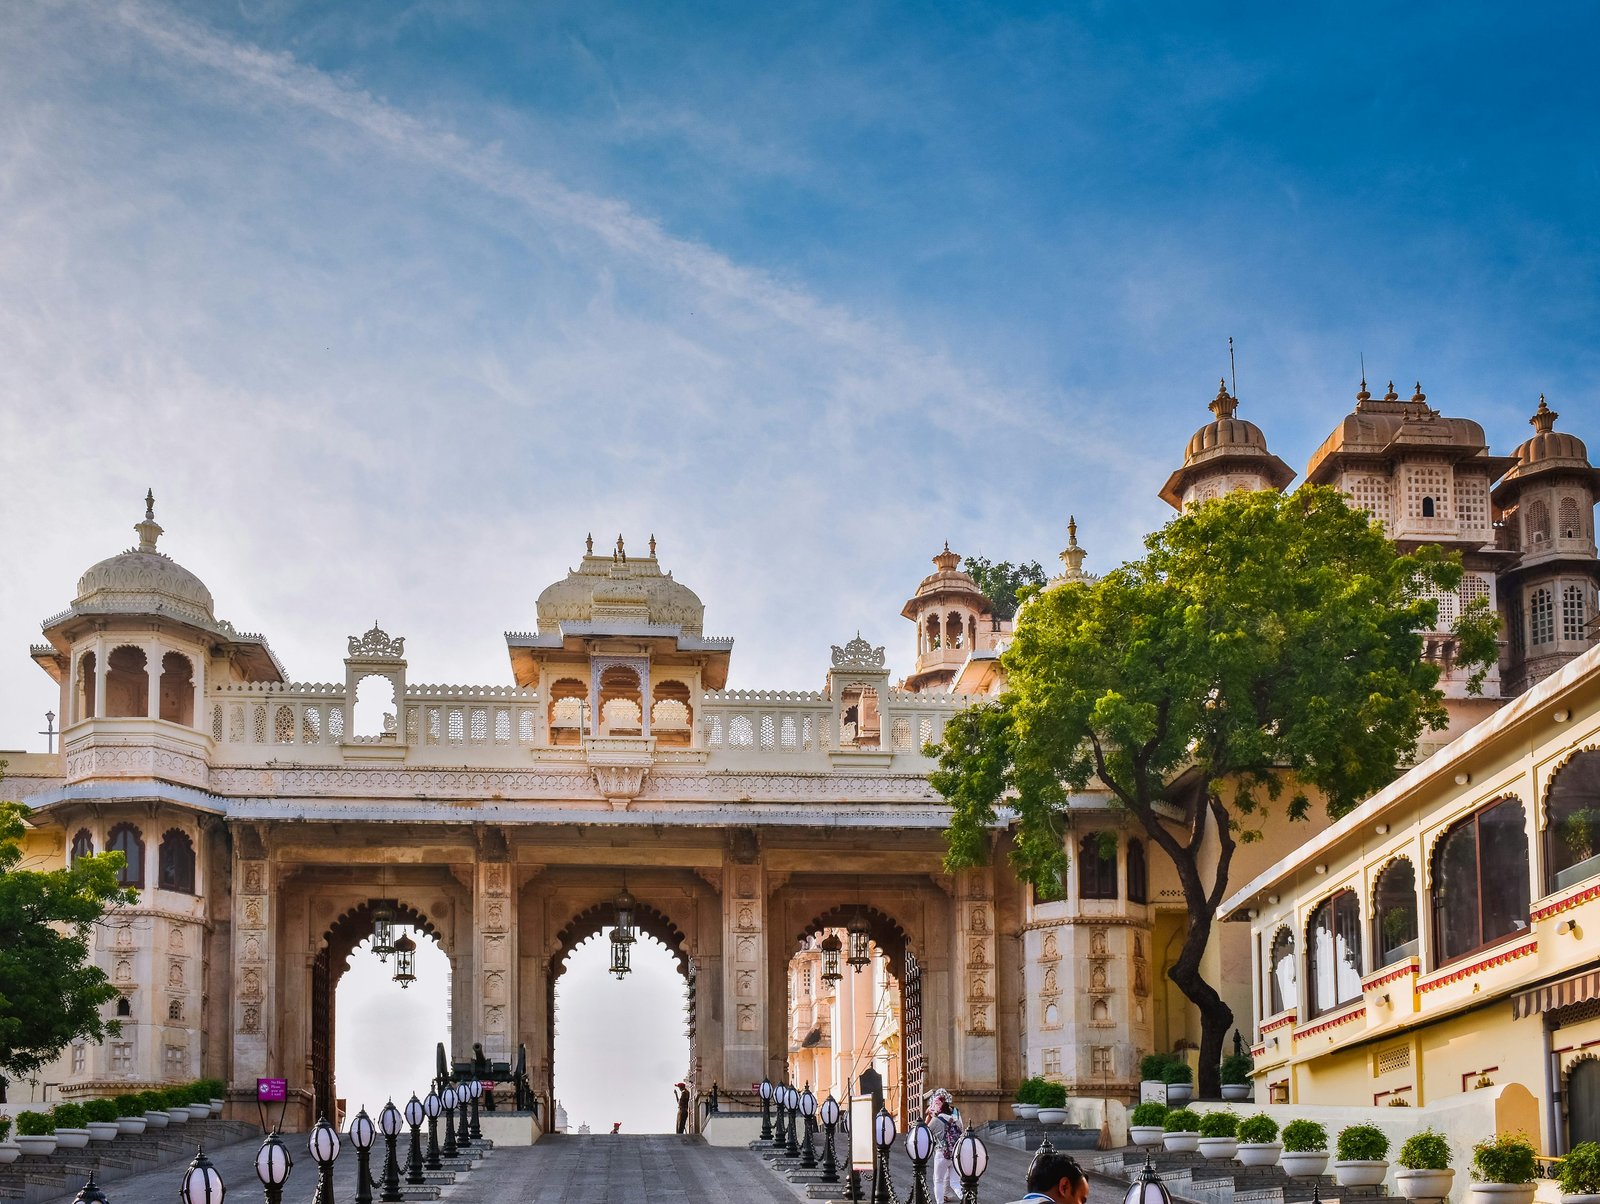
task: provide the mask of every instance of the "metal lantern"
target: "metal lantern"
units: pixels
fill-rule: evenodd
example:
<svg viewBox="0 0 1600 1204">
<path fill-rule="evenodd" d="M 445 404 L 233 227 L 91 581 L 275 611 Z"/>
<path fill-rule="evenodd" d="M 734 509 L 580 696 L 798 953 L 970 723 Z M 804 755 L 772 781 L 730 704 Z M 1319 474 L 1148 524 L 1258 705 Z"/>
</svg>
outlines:
<svg viewBox="0 0 1600 1204">
<path fill-rule="evenodd" d="M 978 1181 L 987 1169 L 988 1156 L 986 1146 L 982 1140 L 968 1131 L 957 1144 L 955 1155 L 955 1167 L 962 1183 L 962 1204 L 976 1204 Z"/>
<path fill-rule="evenodd" d="M 460 1098 L 454 1085 L 446 1084 L 441 1094 L 441 1101 L 444 1117 L 444 1141 L 441 1153 L 444 1158 L 456 1158 L 459 1154 L 455 1133 L 455 1110 Z"/>
<path fill-rule="evenodd" d="M 931 1131 L 925 1122 L 919 1121 L 907 1131 L 905 1146 L 913 1165 L 913 1187 L 911 1199 L 916 1204 L 923 1204 L 930 1199 L 927 1181 L 927 1164 L 932 1155 L 934 1143 Z"/>
<path fill-rule="evenodd" d="M 873 1134 L 876 1151 L 873 1176 L 874 1180 L 873 1197 L 874 1204 L 891 1204 L 895 1198 L 890 1185 L 889 1163 L 892 1146 L 897 1130 L 894 1119 L 885 1108 L 880 1108 L 873 1121 Z"/>
<path fill-rule="evenodd" d="M 766 1141 L 772 1139 L 771 1111 L 771 1103 L 773 1095 L 773 1086 L 769 1079 L 764 1078 L 760 1083 L 758 1088 L 762 1106 L 762 1125 L 759 1140 Z"/>
<path fill-rule="evenodd" d="M 833 1126 L 839 1123 L 842 1110 L 835 1098 L 831 1094 L 821 1103 L 819 1116 L 822 1124 L 826 1126 Z"/>
<path fill-rule="evenodd" d="M 370 1149 L 375 1140 L 377 1129 L 363 1106 L 352 1120 L 348 1129 L 348 1135 L 352 1143 L 358 1151 Z"/>
<path fill-rule="evenodd" d="M 395 966 L 392 979 L 405 989 L 416 979 L 414 968 L 417 945 L 407 934 L 403 933 L 394 943 Z"/>
<path fill-rule="evenodd" d="M 799 1097 L 798 1105 L 800 1114 L 803 1118 L 803 1131 L 801 1135 L 802 1169 L 815 1169 L 817 1162 L 812 1139 L 815 1131 L 817 1102 L 808 1082 Z"/>
<path fill-rule="evenodd" d="M 622 889 L 615 901 L 616 929 L 622 930 L 622 942 L 632 942 L 635 938 L 635 917 L 636 901 L 633 895 L 627 890 L 625 876 Z"/>
<path fill-rule="evenodd" d="M 335 1204 L 332 1176 L 334 1162 L 340 1152 L 341 1142 L 337 1132 L 323 1115 L 310 1133 L 308 1143 L 309 1151 L 319 1167 L 318 1185 L 313 1197 L 313 1204 Z"/>
<path fill-rule="evenodd" d="M 352 1120 L 347 1131 L 351 1141 L 357 1152 L 358 1163 L 356 1204 L 370 1204 L 372 1200 L 369 1155 L 378 1130 L 363 1106 Z"/>
<path fill-rule="evenodd" d="M 374 931 L 372 939 L 372 950 L 380 962 L 385 962 L 394 949 L 393 929 L 394 921 L 394 913 L 388 903 L 379 903 L 374 912 Z"/>
<path fill-rule="evenodd" d="M 200 1147 L 195 1157 L 185 1172 L 180 1188 L 180 1201 L 184 1204 L 222 1204 L 225 1194 L 225 1186 L 219 1173 Z"/>
<path fill-rule="evenodd" d="M 383 1177 L 383 1187 L 379 1198 L 387 1204 L 396 1204 L 404 1198 L 401 1191 L 396 1148 L 396 1140 L 403 1127 L 403 1118 L 391 1098 L 381 1110 L 377 1124 L 385 1139 L 385 1163 Z M 400 950 L 399 941 L 395 949 L 398 957 Z"/>
<path fill-rule="evenodd" d="M 869 947 L 870 937 L 869 925 L 864 913 L 858 908 L 847 926 L 849 945 L 846 961 L 857 974 L 870 963 Z"/>
<path fill-rule="evenodd" d="M 840 958 L 842 943 L 836 933 L 830 931 L 821 942 L 819 947 L 823 958 L 821 980 L 826 985 L 836 984 L 842 977 L 840 966 Z"/>
<path fill-rule="evenodd" d="M 630 956 L 630 939 L 623 934 L 623 929 L 616 927 L 611 932 L 611 954 L 610 971 L 619 981 L 631 971 Z"/>
<path fill-rule="evenodd" d="M 1172 1204 L 1172 1196 L 1156 1171 L 1147 1149 L 1145 1165 L 1138 1180 L 1132 1183 L 1125 1196 L 1125 1204 Z"/>
<path fill-rule="evenodd" d="M 424 1105 L 414 1092 L 410 1099 L 405 1106 L 403 1116 L 407 1125 L 415 1128 L 420 1127 L 426 1118 Z"/>
<path fill-rule="evenodd" d="M 438 1137 L 438 1118 L 442 1111 L 442 1100 L 436 1091 L 430 1090 L 422 1102 L 423 1110 L 427 1118 L 428 1136 L 425 1166 L 428 1170 L 442 1170 Z"/>
<path fill-rule="evenodd" d="M 403 1117 L 410 1130 L 410 1139 L 407 1158 L 406 1182 L 413 1185 L 421 1185 L 424 1181 L 420 1136 L 420 1128 L 426 1117 L 426 1112 L 421 1100 L 414 1092 L 404 1107 Z"/>
<path fill-rule="evenodd" d="M 885 1109 L 880 1109 L 874 1119 L 874 1141 L 879 1149 L 886 1152 L 892 1145 L 897 1133 L 897 1127 L 891 1114 Z"/>
<path fill-rule="evenodd" d="M 275 1129 L 264 1140 L 255 1158 L 255 1170 L 264 1190 L 264 1196 L 267 1204 L 276 1204 L 281 1199 L 282 1189 L 288 1178 L 293 1165 L 289 1150 Z"/>
<path fill-rule="evenodd" d="M 93 1170 L 91 1170 L 88 1179 L 74 1198 L 73 1204 L 109 1204 L 108 1199 L 95 1182 Z"/>
<path fill-rule="evenodd" d="M 800 1097 L 799 1105 L 803 1116 L 814 1118 L 816 1113 L 817 1103 L 815 1095 L 807 1084 Z"/>
<path fill-rule="evenodd" d="M 841 1107 L 831 1093 L 819 1106 L 819 1118 L 824 1128 L 825 1135 L 822 1165 L 822 1182 L 838 1183 L 838 1167 L 835 1149 L 835 1130 L 841 1116 Z"/>
</svg>

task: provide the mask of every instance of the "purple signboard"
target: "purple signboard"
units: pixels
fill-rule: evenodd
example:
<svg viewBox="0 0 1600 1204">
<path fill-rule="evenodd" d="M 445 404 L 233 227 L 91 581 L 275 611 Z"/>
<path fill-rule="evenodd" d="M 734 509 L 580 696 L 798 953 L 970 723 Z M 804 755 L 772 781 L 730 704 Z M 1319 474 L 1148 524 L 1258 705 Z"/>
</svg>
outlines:
<svg viewBox="0 0 1600 1204">
<path fill-rule="evenodd" d="M 275 1102 L 285 1102 L 287 1098 L 287 1086 L 286 1079 L 278 1078 L 258 1078 L 257 1083 L 258 1102 L 262 1103 Z"/>
</svg>

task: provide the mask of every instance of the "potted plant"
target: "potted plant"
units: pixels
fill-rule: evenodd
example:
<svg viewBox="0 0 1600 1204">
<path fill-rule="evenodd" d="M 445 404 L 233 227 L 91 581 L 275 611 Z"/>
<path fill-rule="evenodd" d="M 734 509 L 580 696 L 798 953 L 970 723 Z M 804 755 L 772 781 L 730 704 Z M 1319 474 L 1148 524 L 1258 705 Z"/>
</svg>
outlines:
<svg viewBox="0 0 1600 1204">
<path fill-rule="evenodd" d="M 134 1094 L 122 1094 L 114 1097 L 112 1102 L 117 1115 L 118 1134 L 129 1136 L 135 1136 L 143 1133 L 148 1123 L 139 1097 Z"/>
<path fill-rule="evenodd" d="M 1238 1116 L 1229 1109 L 1206 1112 L 1200 1119 L 1198 1128 L 1199 1134 L 1198 1149 L 1201 1155 L 1209 1161 L 1229 1160 L 1236 1156 L 1238 1148 Z"/>
<path fill-rule="evenodd" d="M 166 1111 L 172 1124 L 186 1124 L 191 1118 L 187 1101 L 187 1089 L 179 1087 L 169 1087 L 157 1092 L 164 1102 Z"/>
<path fill-rule="evenodd" d="M 1357 1124 L 1342 1129 L 1337 1137 L 1334 1168 L 1335 1182 L 1342 1187 L 1357 1187 L 1374 1186 L 1383 1182 L 1388 1170 L 1389 1138 L 1379 1129 L 1373 1125 Z"/>
<path fill-rule="evenodd" d="M 1040 1090 L 1047 1085 L 1047 1081 L 1036 1075 L 1022 1081 L 1016 1092 L 1016 1101 L 1013 1105 L 1014 1114 L 1021 1119 L 1030 1121 L 1036 1119 L 1041 1106 L 1038 1098 Z"/>
<path fill-rule="evenodd" d="M 1561 1162 L 1558 1177 L 1564 1204 L 1600 1204 L 1600 1143 L 1588 1141 L 1575 1145 Z"/>
<path fill-rule="evenodd" d="M 1036 1095 L 1040 1106 L 1036 1117 L 1041 1124 L 1065 1124 L 1069 1114 L 1066 1107 L 1067 1093 L 1064 1084 L 1046 1081 Z"/>
<path fill-rule="evenodd" d="M 183 1097 L 186 1102 L 191 1119 L 207 1119 L 212 1115 L 209 1086 L 205 1081 L 197 1080 L 183 1088 Z"/>
<path fill-rule="evenodd" d="M 211 1116 L 220 1117 L 226 1104 L 226 1082 L 221 1079 L 202 1080 L 211 1109 Z"/>
<path fill-rule="evenodd" d="M 1130 1139 L 1137 1145 L 1143 1147 L 1154 1147 L 1162 1144 L 1165 1120 L 1168 1110 L 1164 1104 L 1152 1101 L 1146 1101 L 1135 1106 L 1130 1115 Z"/>
<path fill-rule="evenodd" d="M 1168 1112 L 1163 1124 L 1164 1133 L 1163 1142 L 1164 1149 L 1168 1152 L 1193 1152 L 1198 1148 L 1200 1116 L 1190 1109 L 1176 1109 Z"/>
<path fill-rule="evenodd" d="M 12 1118 L 8 1115 L 0 1114 L 0 1165 L 5 1165 L 15 1161 L 20 1156 L 21 1150 L 17 1145 L 9 1139 L 13 1123 Z"/>
<path fill-rule="evenodd" d="M 1474 1146 L 1471 1172 L 1474 1183 L 1470 1196 L 1470 1204 L 1530 1204 L 1535 1191 L 1536 1162 L 1534 1148 L 1525 1136 L 1518 1134 L 1497 1134 L 1494 1138 L 1481 1141 Z"/>
<path fill-rule="evenodd" d="M 1163 1073 L 1163 1079 L 1166 1086 L 1167 1103 L 1180 1105 L 1185 1104 L 1191 1099 L 1193 1074 L 1189 1063 L 1179 1060 L 1173 1060 L 1168 1063 Z"/>
<path fill-rule="evenodd" d="M 1253 1069 L 1253 1060 L 1245 1053 L 1227 1055 L 1221 1060 L 1219 1067 L 1222 1098 L 1227 1101 L 1242 1101 L 1249 1098 L 1251 1087 L 1250 1077 Z"/>
<path fill-rule="evenodd" d="M 1320 1123 L 1304 1119 L 1298 1119 L 1285 1124 L 1281 1134 L 1283 1148 L 1279 1161 L 1286 1175 L 1293 1177 L 1319 1176 L 1325 1172 L 1328 1159 L 1326 1130 Z"/>
<path fill-rule="evenodd" d="M 1278 1142 L 1279 1126 L 1272 1118 L 1262 1112 L 1240 1120 L 1238 1127 L 1238 1150 L 1235 1156 L 1242 1165 L 1249 1167 L 1264 1167 L 1276 1165 L 1283 1146 Z"/>
<path fill-rule="evenodd" d="M 86 1127 L 87 1119 L 80 1104 L 65 1102 L 55 1106 L 51 1112 L 58 1149 L 81 1149 L 88 1145 L 90 1138 L 90 1130 Z"/>
<path fill-rule="evenodd" d="M 1395 1174 L 1396 1186 L 1401 1196 L 1410 1199 L 1441 1198 L 1450 1195 L 1455 1171 L 1450 1167 L 1451 1151 L 1447 1138 L 1431 1128 L 1425 1128 L 1407 1138 L 1401 1147 L 1396 1160 L 1400 1168 Z"/>
<path fill-rule="evenodd" d="M 162 1092 L 150 1090 L 139 1093 L 138 1098 L 144 1109 L 144 1113 L 149 1129 L 159 1129 L 168 1127 L 171 1123 L 171 1118 L 166 1109 L 165 1098 Z"/>
<path fill-rule="evenodd" d="M 119 1133 L 117 1109 L 113 1100 L 104 1098 L 86 1101 L 82 1106 L 85 1119 L 85 1126 L 89 1129 L 91 1142 L 103 1142 L 113 1140 Z"/>
<path fill-rule="evenodd" d="M 1166 1099 L 1166 1083 L 1164 1075 L 1172 1060 L 1169 1054 L 1157 1052 L 1146 1055 L 1140 1059 L 1140 1100 L 1157 1100 L 1164 1103 Z"/>
<path fill-rule="evenodd" d="M 18 1114 L 16 1121 L 17 1134 L 16 1141 L 22 1153 L 32 1156 L 45 1156 L 53 1153 L 56 1147 L 53 1118 L 49 1112 L 27 1111 Z"/>
</svg>

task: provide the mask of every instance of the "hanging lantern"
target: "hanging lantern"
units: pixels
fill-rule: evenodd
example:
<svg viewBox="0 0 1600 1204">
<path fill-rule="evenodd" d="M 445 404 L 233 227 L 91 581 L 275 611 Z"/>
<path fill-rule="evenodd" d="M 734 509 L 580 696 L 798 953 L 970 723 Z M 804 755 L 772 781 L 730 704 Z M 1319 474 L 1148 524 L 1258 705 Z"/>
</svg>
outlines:
<svg viewBox="0 0 1600 1204">
<path fill-rule="evenodd" d="M 614 904 L 616 916 L 616 931 L 623 933 L 620 940 L 626 944 L 635 940 L 635 918 L 636 900 L 628 890 L 624 877 L 623 887 Z"/>
<path fill-rule="evenodd" d="M 846 962 L 858 973 L 870 963 L 869 948 L 870 934 L 868 922 L 863 912 L 858 908 L 847 927 L 849 946 Z"/>
<path fill-rule="evenodd" d="M 631 971 L 630 958 L 630 940 L 624 937 L 620 928 L 613 928 L 611 935 L 611 960 L 610 971 L 619 981 Z"/>
<path fill-rule="evenodd" d="M 825 985 L 835 985 L 842 977 L 840 966 L 840 958 L 842 943 L 836 933 L 830 931 L 820 943 L 820 949 L 823 960 L 821 978 Z"/>
<path fill-rule="evenodd" d="M 381 963 L 386 962 L 389 955 L 394 952 L 394 914 L 388 903 L 384 902 L 378 904 L 374 911 L 374 930 L 372 940 L 372 951 Z"/>
<path fill-rule="evenodd" d="M 395 966 L 392 979 L 406 989 L 415 980 L 414 960 L 417 947 L 416 942 L 403 932 L 393 945 L 393 950 L 395 957 Z"/>
</svg>

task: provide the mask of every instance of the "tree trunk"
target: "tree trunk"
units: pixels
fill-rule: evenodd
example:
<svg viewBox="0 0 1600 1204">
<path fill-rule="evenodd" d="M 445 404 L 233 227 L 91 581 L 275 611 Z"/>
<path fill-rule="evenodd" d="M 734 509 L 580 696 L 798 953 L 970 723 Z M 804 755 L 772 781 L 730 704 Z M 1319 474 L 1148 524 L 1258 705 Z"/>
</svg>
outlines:
<svg viewBox="0 0 1600 1204">
<path fill-rule="evenodd" d="M 1199 1074 L 1194 1097 L 1205 1099 L 1220 1098 L 1220 1062 L 1227 1033 L 1233 1023 L 1234 1015 L 1230 1007 L 1200 973 L 1200 963 L 1210 938 L 1215 919 L 1214 911 L 1189 899 L 1191 924 L 1178 958 L 1168 972 L 1168 976 L 1199 1011 L 1201 1019 L 1201 1039 L 1199 1053 Z"/>
</svg>

